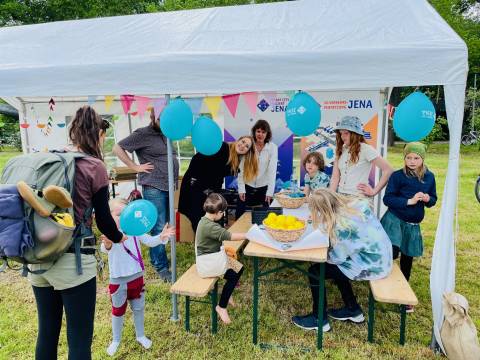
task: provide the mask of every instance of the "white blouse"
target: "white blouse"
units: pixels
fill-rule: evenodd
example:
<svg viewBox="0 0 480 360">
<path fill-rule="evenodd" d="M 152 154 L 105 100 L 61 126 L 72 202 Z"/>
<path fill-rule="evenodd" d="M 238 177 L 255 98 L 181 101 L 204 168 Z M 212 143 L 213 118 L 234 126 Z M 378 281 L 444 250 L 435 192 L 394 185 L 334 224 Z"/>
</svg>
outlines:
<svg viewBox="0 0 480 360">
<path fill-rule="evenodd" d="M 254 180 L 247 183 L 246 184 L 252 187 L 256 188 L 268 186 L 266 196 L 273 196 L 276 178 L 278 157 L 278 146 L 272 142 L 267 142 L 260 152 L 257 152 L 259 169 L 258 175 Z M 245 182 L 243 178 L 244 160 L 243 157 L 239 165 L 240 171 L 238 177 L 238 193 L 245 193 Z"/>
<path fill-rule="evenodd" d="M 359 158 L 357 162 L 353 164 L 350 160 L 350 155 L 349 148 L 344 146 L 341 156 L 337 161 L 340 174 L 339 184 L 337 191 L 340 193 L 355 195 L 361 195 L 361 192 L 357 189 L 357 185 L 361 183 L 368 184 L 369 175 L 372 167 L 372 161 L 379 156 L 378 152 L 371 146 L 365 143 L 361 143 Z"/>
</svg>

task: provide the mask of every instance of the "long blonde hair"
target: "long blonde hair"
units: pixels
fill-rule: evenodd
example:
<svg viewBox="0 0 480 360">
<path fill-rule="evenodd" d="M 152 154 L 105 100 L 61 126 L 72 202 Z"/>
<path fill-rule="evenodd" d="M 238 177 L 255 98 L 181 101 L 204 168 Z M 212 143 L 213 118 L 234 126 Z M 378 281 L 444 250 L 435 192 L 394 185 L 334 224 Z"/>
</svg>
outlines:
<svg viewBox="0 0 480 360">
<path fill-rule="evenodd" d="M 258 162 L 255 145 L 254 139 L 250 136 L 242 136 L 235 141 L 236 142 L 229 143 L 229 157 L 228 164 L 230 164 L 233 174 L 236 175 L 238 174 L 240 162 L 242 157 L 244 157 L 244 170 L 243 177 L 246 183 L 252 181 L 257 177 L 258 173 Z M 247 153 L 243 155 L 239 155 L 236 151 L 236 143 L 245 138 L 251 139 L 251 146 Z"/>
<path fill-rule="evenodd" d="M 309 208 L 312 215 L 313 224 L 315 228 L 322 226 L 325 231 L 328 235 L 330 240 L 330 247 L 334 246 L 337 242 L 337 238 L 335 229 L 342 217 L 358 216 L 362 214 L 356 209 L 351 206 L 352 199 L 343 195 L 337 193 L 327 188 L 322 188 L 314 191 L 309 199 Z"/>
<path fill-rule="evenodd" d="M 406 165 L 405 156 L 404 159 L 404 166 L 403 170 L 404 174 L 408 177 L 416 177 L 419 181 L 423 183 L 425 174 L 426 173 L 428 168 L 425 164 L 423 157 L 422 160 L 422 164 L 420 168 L 416 170 L 412 170 Z"/>
<path fill-rule="evenodd" d="M 349 161 L 353 164 L 357 163 L 359 159 L 359 155 L 361 148 L 361 143 L 365 143 L 365 139 L 364 136 L 350 131 L 350 143 L 349 147 L 350 157 Z M 343 142 L 339 129 L 336 132 L 336 156 L 338 159 L 342 155 L 344 142 Z"/>
</svg>

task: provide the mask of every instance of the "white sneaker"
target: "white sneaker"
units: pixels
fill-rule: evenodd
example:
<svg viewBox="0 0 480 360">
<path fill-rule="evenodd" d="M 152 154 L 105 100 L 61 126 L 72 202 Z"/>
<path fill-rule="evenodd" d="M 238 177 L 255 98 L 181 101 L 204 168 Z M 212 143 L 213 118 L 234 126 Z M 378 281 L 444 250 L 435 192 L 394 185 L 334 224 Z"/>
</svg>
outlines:
<svg viewBox="0 0 480 360">
<path fill-rule="evenodd" d="M 136 339 L 145 349 L 149 349 L 152 345 L 152 341 L 146 337 L 144 335 L 143 337 L 137 338 Z"/>
<path fill-rule="evenodd" d="M 120 343 L 121 342 L 117 342 L 113 341 L 112 342 L 108 347 L 106 351 L 108 355 L 113 356 L 116 352 Z"/>
</svg>

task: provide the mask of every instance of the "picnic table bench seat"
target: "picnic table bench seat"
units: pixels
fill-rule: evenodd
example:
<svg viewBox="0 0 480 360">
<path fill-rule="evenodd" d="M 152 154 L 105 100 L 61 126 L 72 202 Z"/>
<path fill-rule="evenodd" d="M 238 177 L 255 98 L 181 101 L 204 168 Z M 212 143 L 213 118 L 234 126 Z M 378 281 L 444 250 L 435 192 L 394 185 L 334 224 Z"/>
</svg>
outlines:
<svg viewBox="0 0 480 360">
<path fill-rule="evenodd" d="M 418 300 L 415 294 L 397 264 L 393 263 L 392 271 L 388 277 L 378 280 L 371 280 L 369 283 L 370 287 L 369 296 L 368 327 L 368 341 L 373 343 L 374 323 L 375 317 L 374 311 L 375 302 L 387 303 L 400 305 L 400 311 L 401 315 L 400 322 L 400 336 L 399 343 L 404 346 L 405 340 L 406 314 L 406 305 L 418 305 Z"/>
</svg>

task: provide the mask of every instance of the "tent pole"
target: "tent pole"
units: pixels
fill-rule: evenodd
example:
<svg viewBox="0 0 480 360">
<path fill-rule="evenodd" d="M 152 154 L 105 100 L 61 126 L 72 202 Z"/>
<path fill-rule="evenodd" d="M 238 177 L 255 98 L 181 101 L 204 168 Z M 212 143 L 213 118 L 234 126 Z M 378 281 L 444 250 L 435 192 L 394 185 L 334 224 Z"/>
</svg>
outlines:
<svg viewBox="0 0 480 360">
<path fill-rule="evenodd" d="M 169 201 L 169 225 L 178 226 L 175 223 L 174 195 L 174 177 L 173 156 L 172 145 L 171 140 L 167 139 L 167 149 L 168 167 Z M 176 256 L 176 238 L 172 237 L 170 242 L 171 248 L 171 262 L 172 284 L 175 283 L 177 275 Z M 172 308 L 172 314 L 170 319 L 173 321 L 179 321 L 178 312 L 177 294 L 171 294 Z M 165 105 L 167 106 L 170 101 L 170 96 L 168 93 L 165 97 L 166 101 Z"/>
<path fill-rule="evenodd" d="M 22 141 L 22 149 L 24 154 L 27 153 L 31 153 L 30 143 L 29 138 L 28 132 L 28 128 L 25 128 L 24 130 L 25 146 L 24 146 Z M 19 112 L 19 122 L 27 123 L 26 122 L 27 115 L 26 112 L 26 107 L 24 102 L 22 98 L 18 97 L 20 98 L 16 98 L 20 101 L 21 105 L 21 115 Z M 22 133 L 21 129 L 20 127 L 20 132 L 22 136 Z"/>
<path fill-rule="evenodd" d="M 382 104 L 381 129 L 381 135 L 380 133 L 381 142 L 379 152 L 381 157 L 385 158 L 387 153 L 388 133 L 388 112 L 386 111 L 386 107 L 388 103 L 388 97 L 390 92 L 389 88 L 384 88 L 386 89 L 379 91 L 382 96 Z M 382 199 L 383 198 L 382 194 L 384 193 L 384 189 L 378 194 L 377 199 L 377 204 L 376 214 L 379 219 L 381 217 Z M 383 175 L 380 169 L 379 174 L 379 178 Z"/>
</svg>

